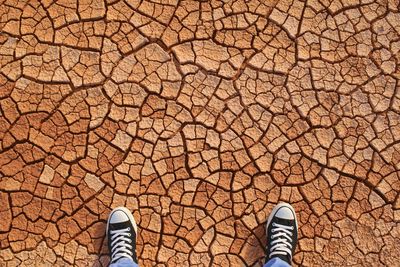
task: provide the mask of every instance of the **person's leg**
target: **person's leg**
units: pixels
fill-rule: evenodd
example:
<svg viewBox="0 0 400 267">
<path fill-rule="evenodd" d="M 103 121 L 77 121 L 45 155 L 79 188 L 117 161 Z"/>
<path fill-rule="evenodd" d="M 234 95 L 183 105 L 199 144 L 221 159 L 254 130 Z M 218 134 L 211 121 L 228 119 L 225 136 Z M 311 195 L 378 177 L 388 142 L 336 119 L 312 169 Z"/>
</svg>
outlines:
<svg viewBox="0 0 400 267">
<path fill-rule="evenodd" d="M 138 267 L 139 265 L 131 259 L 127 258 L 121 258 L 116 262 L 109 265 L 109 267 Z"/>
<path fill-rule="evenodd" d="M 268 219 L 266 228 L 267 236 L 267 250 L 266 263 L 263 267 L 286 267 L 291 266 L 291 262 L 296 248 L 298 235 L 296 214 L 292 206 L 286 203 L 278 203 L 272 211 Z"/>
<path fill-rule="evenodd" d="M 113 210 L 108 218 L 107 229 L 108 245 L 110 253 L 111 262 L 110 263 L 110 267 L 137 267 L 136 244 L 137 226 L 132 214 L 129 210 L 123 207 L 120 207 Z"/>
<path fill-rule="evenodd" d="M 262 266 L 264 267 L 288 267 L 292 266 L 290 265 L 286 262 L 277 257 L 271 259 Z"/>
</svg>

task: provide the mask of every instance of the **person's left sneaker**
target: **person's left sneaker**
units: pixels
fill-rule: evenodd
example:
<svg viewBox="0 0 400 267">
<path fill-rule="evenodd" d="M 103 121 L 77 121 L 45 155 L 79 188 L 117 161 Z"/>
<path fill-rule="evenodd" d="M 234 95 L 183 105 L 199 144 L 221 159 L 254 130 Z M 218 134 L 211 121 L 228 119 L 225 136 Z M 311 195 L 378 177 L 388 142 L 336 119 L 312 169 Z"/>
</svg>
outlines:
<svg viewBox="0 0 400 267">
<path fill-rule="evenodd" d="M 136 247 L 136 243 L 137 225 L 135 221 L 131 212 L 127 208 L 123 207 L 118 207 L 113 210 L 109 216 L 107 224 L 107 228 L 108 244 L 109 249 L 111 258 L 111 263 L 114 263 L 123 258 L 127 258 L 132 260 L 137 263 Z"/>
<path fill-rule="evenodd" d="M 267 234 L 267 252 L 266 261 L 276 257 L 284 261 L 290 265 L 294 254 L 297 243 L 298 235 L 298 226 L 295 211 L 291 205 L 287 203 L 280 203 L 275 206 L 270 215 L 268 219 L 266 230 Z"/>
</svg>

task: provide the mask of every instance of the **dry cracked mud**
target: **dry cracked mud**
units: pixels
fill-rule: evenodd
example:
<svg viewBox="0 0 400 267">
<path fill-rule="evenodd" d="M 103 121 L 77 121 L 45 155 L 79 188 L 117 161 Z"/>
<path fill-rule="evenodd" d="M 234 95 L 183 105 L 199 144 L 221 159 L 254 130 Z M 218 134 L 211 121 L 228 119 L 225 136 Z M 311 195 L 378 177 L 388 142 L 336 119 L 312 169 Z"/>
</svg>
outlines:
<svg viewBox="0 0 400 267">
<path fill-rule="evenodd" d="M 299 221 L 299 242 L 293 264 L 304 266 L 399 266 L 400 222 L 400 0 L 246 0 L 203 1 L 185 0 L 0 0 L 0 266 L 106 266 L 109 261 L 104 232 L 110 209 L 124 205 L 132 210 L 139 226 L 137 245 L 140 266 L 259 266 L 263 263 L 266 242 L 265 222 L 273 206 L 280 201 L 290 202 L 296 209 Z"/>
</svg>

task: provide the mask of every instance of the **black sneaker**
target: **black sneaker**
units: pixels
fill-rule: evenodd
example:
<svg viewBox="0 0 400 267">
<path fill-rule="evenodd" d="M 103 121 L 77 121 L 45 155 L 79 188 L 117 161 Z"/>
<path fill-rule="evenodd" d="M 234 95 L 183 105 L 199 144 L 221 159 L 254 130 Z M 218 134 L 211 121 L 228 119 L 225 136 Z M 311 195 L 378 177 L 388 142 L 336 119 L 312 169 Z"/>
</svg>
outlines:
<svg viewBox="0 0 400 267">
<path fill-rule="evenodd" d="M 269 216 L 266 228 L 267 236 L 267 253 L 266 260 L 268 261 L 273 258 L 277 257 L 288 263 L 290 265 L 294 254 L 298 238 L 297 221 L 295 212 L 293 208 L 290 204 L 286 203 L 280 203 L 276 205 Z"/>
<path fill-rule="evenodd" d="M 118 207 L 113 210 L 109 216 L 107 226 L 108 245 L 110 253 L 111 260 L 110 264 L 116 262 L 122 258 L 127 258 L 132 260 L 137 264 L 136 247 L 136 240 L 137 226 L 132 214 L 127 208 L 122 207 Z"/>
</svg>

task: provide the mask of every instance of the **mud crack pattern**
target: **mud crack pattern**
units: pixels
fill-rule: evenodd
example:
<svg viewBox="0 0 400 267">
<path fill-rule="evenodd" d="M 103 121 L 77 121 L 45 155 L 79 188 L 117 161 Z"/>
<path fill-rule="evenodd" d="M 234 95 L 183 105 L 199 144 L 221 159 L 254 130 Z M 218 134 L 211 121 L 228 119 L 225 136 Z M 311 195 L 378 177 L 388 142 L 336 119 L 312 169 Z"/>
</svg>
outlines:
<svg viewBox="0 0 400 267">
<path fill-rule="evenodd" d="M 139 264 L 146 266 L 261 266 L 265 252 L 265 222 L 273 206 L 280 201 L 291 202 L 298 212 L 300 240 L 294 259 L 295 266 L 398 266 L 400 239 L 400 0 L 276 0 L 272 1 L 116 0 L 0 0 L 0 266 L 106 266 L 109 261 L 104 233 L 107 216 L 113 207 L 128 206 L 139 224 L 138 245 Z"/>
</svg>

